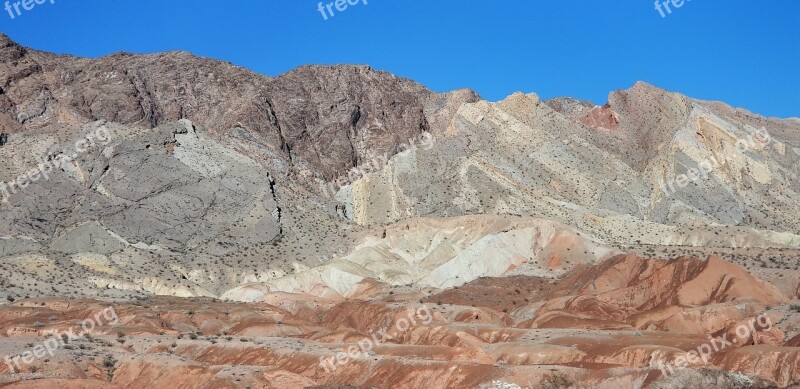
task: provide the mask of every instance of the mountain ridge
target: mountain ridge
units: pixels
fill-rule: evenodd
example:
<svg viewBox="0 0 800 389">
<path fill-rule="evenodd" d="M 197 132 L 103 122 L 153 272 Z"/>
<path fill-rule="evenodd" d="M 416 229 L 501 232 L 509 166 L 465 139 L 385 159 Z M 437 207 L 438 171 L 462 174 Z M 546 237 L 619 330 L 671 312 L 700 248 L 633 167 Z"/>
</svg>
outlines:
<svg viewBox="0 0 800 389">
<path fill-rule="evenodd" d="M 372 386 L 517 388 L 541 383 L 548 387 L 784 387 L 800 380 L 800 304 L 800 221 L 800 120 L 770 119 L 723 103 L 698 100 L 642 82 L 611 92 L 603 105 L 572 98 L 541 99 L 536 93 L 515 93 L 498 102 L 486 101 L 469 88 L 436 94 L 418 83 L 363 65 L 307 65 L 270 78 L 228 63 L 179 52 L 140 55 L 120 53 L 93 59 L 31 51 L 0 35 L 0 254 L 0 347 L 9 355 L 0 366 L 0 382 L 11 387 L 141 388 L 179 386 L 271 387 Z M 51 358 L 25 362 L 35 341 L 73 328 L 78 319 L 95 332 L 48 353 Z M 681 359 L 734 332 L 737 340 L 683 369 Z M 97 311 L 115 313 L 100 324 Z"/>
</svg>

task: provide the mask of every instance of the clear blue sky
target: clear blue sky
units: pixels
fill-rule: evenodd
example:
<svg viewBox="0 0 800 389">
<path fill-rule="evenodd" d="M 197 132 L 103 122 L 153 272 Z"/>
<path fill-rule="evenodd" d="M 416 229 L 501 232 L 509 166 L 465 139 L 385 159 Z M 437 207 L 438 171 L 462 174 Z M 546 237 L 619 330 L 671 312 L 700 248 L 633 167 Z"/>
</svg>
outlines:
<svg viewBox="0 0 800 389">
<path fill-rule="evenodd" d="M 515 91 L 536 92 L 542 97 L 571 96 L 604 103 L 610 90 L 624 89 L 641 80 L 697 98 L 719 100 L 769 116 L 800 116 L 800 0 L 691 0 L 662 19 L 652 0 L 601 1 L 597 0 L 368 0 L 324 20 L 317 8 L 318 1 L 296 0 L 112 0 L 48 0 L 12 19 L 4 9 L 0 9 L 0 30 L 24 45 L 47 51 L 95 57 L 119 51 L 150 52 L 179 49 L 231 62 L 268 75 L 276 75 L 303 64 L 359 63 L 414 79 L 437 92 L 469 86 L 491 101 L 500 99 Z"/>
</svg>

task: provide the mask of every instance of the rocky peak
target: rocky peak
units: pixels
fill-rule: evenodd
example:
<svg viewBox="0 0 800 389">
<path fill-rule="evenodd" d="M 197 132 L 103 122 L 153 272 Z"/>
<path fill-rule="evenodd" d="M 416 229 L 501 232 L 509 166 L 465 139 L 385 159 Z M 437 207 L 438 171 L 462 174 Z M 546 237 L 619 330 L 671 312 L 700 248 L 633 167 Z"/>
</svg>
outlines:
<svg viewBox="0 0 800 389">
<path fill-rule="evenodd" d="M 12 40 L 6 35 L 0 32 L 0 62 L 12 61 L 20 58 L 26 53 L 26 49 Z"/>
<path fill-rule="evenodd" d="M 364 65 L 332 65 L 303 66 L 273 78 L 259 74 L 229 63 L 196 56 L 187 52 L 171 52 L 152 54 L 119 53 L 95 59 L 66 56 L 37 55 L 24 66 L 16 62 L 26 53 L 25 49 L 3 35 L 0 74 L 7 97 L 2 111 L 14 119 L 2 121 L 11 132 L 42 128 L 69 117 L 77 125 L 101 120 L 139 127 L 150 128 L 184 118 L 191 119 L 216 136 L 231 134 L 236 138 L 255 140 L 269 149 L 269 153 L 294 169 L 325 179 L 331 179 L 376 156 L 393 155 L 398 146 L 424 131 L 437 130 L 431 126 L 445 126 L 459 102 L 479 100 L 476 93 L 436 94 L 417 83 Z"/>
</svg>

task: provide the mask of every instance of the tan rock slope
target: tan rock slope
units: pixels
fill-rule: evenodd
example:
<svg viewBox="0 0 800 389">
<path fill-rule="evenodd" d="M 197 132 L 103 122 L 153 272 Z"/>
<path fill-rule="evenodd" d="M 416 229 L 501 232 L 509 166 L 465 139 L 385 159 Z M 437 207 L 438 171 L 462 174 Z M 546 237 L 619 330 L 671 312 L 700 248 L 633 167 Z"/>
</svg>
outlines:
<svg viewBox="0 0 800 389">
<path fill-rule="evenodd" d="M 276 291 L 307 294 L 328 297 L 350 297 L 359 292 L 358 284 L 371 279 L 397 286 L 404 285 L 422 287 L 445 288 L 461 285 L 480 277 L 496 277 L 511 273 L 553 278 L 579 264 L 599 262 L 619 251 L 583 238 L 571 228 L 546 220 L 485 215 L 430 219 L 411 219 L 384 227 L 380 238 L 371 235 L 368 231 L 364 240 L 344 256 L 332 258 L 329 263 L 269 281 L 245 285 L 225 292 L 222 298 L 240 301 L 259 301 L 265 294 Z"/>
<path fill-rule="evenodd" d="M 383 170 L 368 175 L 339 192 L 336 198 L 346 203 L 349 218 L 362 226 L 380 224 L 415 216 L 449 216 L 480 213 L 509 214 L 549 218 L 579 228 L 600 241 L 615 244 L 635 244 L 744 247 L 798 247 L 796 214 L 800 205 L 796 176 L 798 162 L 797 139 L 800 129 L 792 120 L 767 119 L 718 104 L 699 101 L 638 82 L 632 89 L 611 93 L 608 105 L 577 114 L 563 102 L 543 103 L 537 96 L 516 94 L 498 103 L 481 102 L 462 105 L 448 129 L 431 148 L 413 150 L 396 155 Z M 613 117 L 614 125 L 602 120 L 594 125 L 597 109 Z M 689 172 L 695 180 L 679 177 Z M 565 115 L 550 106 L 565 110 Z"/>
</svg>

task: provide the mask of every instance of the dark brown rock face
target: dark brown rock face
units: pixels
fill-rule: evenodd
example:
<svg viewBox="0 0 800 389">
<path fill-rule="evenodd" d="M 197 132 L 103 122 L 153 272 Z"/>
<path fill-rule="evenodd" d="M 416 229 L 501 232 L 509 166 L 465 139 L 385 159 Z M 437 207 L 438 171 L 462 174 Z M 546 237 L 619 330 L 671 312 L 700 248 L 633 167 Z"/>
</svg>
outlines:
<svg viewBox="0 0 800 389">
<path fill-rule="evenodd" d="M 415 82 L 384 72 L 378 72 L 367 66 L 304 66 L 275 78 L 267 87 L 267 109 L 277 117 L 272 123 L 280 137 L 281 146 L 292 158 L 299 157 L 321 170 L 329 179 L 333 173 L 342 172 L 367 160 L 384 154 L 393 155 L 399 145 L 405 144 L 425 131 L 434 131 L 426 115 L 426 103 L 436 95 Z M 477 101 L 477 95 L 472 94 L 470 101 Z"/>
<path fill-rule="evenodd" d="M 79 124 L 101 119 L 127 125 L 150 128 L 186 117 L 217 135 L 243 131 L 293 165 L 309 169 L 316 175 L 331 178 L 374 156 L 394 153 L 396 148 L 424 131 L 435 131 L 428 116 L 441 116 L 441 110 L 454 104 L 442 104 L 442 100 L 478 101 L 476 93 L 436 94 L 412 81 L 364 66 L 304 66 L 273 79 L 225 62 L 198 57 L 186 52 L 172 52 L 144 55 L 121 53 L 94 59 L 44 53 L 22 47 L 0 34 L 0 131 L 10 133 L 45 127 L 54 123 Z"/>
</svg>

